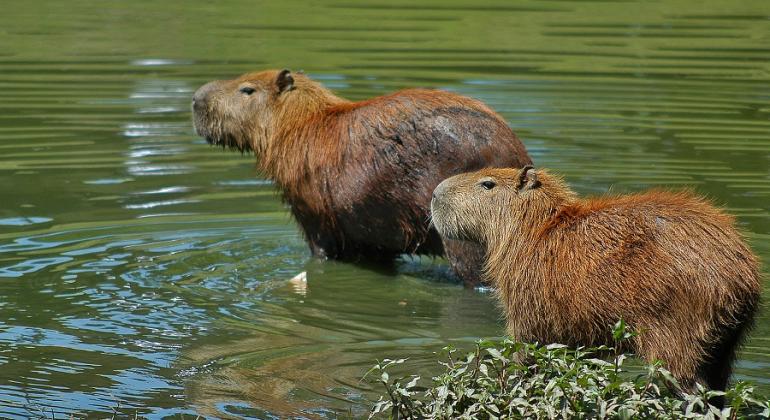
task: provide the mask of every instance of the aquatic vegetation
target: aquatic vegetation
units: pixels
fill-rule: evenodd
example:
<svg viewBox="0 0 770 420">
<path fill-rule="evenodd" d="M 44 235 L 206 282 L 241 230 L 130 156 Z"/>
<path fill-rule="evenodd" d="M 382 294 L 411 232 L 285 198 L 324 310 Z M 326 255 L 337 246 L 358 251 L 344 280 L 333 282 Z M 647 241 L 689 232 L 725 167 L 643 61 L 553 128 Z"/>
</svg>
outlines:
<svg viewBox="0 0 770 420">
<path fill-rule="evenodd" d="M 404 363 L 405 359 L 386 359 L 374 366 L 366 375 L 380 375 L 377 379 L 386 390 L 372 408 L 370 418 L 383 417 L 398 419 L 427 419 L 570 418 L 628 419 L 632 418 L 707 419 L 770 418 L 770 399 L 757 395 L 750 383 L 738 382 L 724 392 L 708 390 L 700 386 L 693 390 L 684 390 L 660 362 L 633 368 L 634 374 L 624 364 L 631 355 L 620 351 L 622 342 L 635 336 L 621 320 L 613 329 L 616 347 L 581 348 L 572 349 L 560 344 L 543 345 L 515 342 L 508 339 L 501 341 L 478 341 L 474 350 L 465 355 L 453 347 L 446 347 L 440 363 L 444 368 L 444 372 L 434 377 L 430 386 L 422 386 L 420 376 L 393 377 L 387 372 Z M 718 408 L 713 402 L 724 398 L 724 408 Z"/>
</svg>

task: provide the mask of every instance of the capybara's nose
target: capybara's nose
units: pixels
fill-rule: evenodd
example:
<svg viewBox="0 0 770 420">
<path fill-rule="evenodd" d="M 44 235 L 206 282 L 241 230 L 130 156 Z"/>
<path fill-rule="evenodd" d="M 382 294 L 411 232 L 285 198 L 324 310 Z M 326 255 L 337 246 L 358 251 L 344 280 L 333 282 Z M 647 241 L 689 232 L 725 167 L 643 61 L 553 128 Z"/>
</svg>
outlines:
<svg viewBox="0 0 770 420">
<path fill-rule="evenodd" d="M 448 188 L 449 183 L 447 181 L 449 180 L 444 180 L 435 188 L 432 195 L 432 199 L 435 200 L 438 198 L 441 198 Z"/>
<path fill-rule="evenodd" d="M 209 93 L 216 87 L 217 81 L 206 83 L 206 84 L 197 89 L 193 96 L 193 106 L 196 110 L 205 106 L 209 96 Z"/>
<path fill-rule="evenodd" d="M 194 93 L 192 101 L 193 109 L 197 110 L 202 108 L 205 106 L 206 94 L 207 93 L 203 92 L 203 88 L 200 88 Z"/>
</svg>

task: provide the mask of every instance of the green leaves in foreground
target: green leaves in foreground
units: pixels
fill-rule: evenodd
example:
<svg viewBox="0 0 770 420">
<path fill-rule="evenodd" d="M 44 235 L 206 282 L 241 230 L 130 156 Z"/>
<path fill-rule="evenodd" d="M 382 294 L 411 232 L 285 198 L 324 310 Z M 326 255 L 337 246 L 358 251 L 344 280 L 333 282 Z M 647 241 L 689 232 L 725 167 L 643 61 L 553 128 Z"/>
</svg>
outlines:
<svg viewBox="0 0 770 420">
<path fill-rule="evenodd" d="M 659 363 L 647 365 L 643 374 L 633 377 L 622 369 L 627 356 L 612 348 L 572 349 L 556 344 L 542 346 L 505 340 L 501 342 L 482 341 L 477 343 L 475 350 L 463 356 L 454 348 L 446 347 L 440 363 L 445 371 L 432 379 L 432 384 L 427 388 L 419 386 L 420 376 L 391 378 L 387 371 L 397 365 L 403 364 L 405 359 L 385 360 L 374 366 L 367 375 L 377 374 L 386 392 L 373 407 L 370 417 L 387 417 L 395 419 L 440 419 L 471 418 L 476 419 L 519 418 L 594 418 L 629 419 L 634 418 L 709 419 L 770 418 L 770 400 L 756 396 L 751 385 L 738 383 L 726 392 L 712 391 L 699 387 L 693 392 L 685 392 Z M 721 409 L 709 404 L 709 400 L 721 396 L 725 398 L 725 407 Z M 632 338 L 633 334 L 616 331 L 618 341 Z M 616 325 L 616 330 L 627 328 Z"/>
</svg>

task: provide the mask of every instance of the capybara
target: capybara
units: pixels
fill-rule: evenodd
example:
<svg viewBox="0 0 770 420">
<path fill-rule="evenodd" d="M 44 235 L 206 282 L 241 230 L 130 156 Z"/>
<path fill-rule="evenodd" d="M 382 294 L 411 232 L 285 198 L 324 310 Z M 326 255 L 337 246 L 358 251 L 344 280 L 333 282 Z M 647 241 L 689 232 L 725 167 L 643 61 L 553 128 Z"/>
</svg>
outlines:
<svg viewBox="0 0 770 420">
<path fill-rule="evenodd" d="M 486 246 L 485 276 L 497 291 L 506 315 L 508 331 L 515 339 L 545 343 L 557 342 L 575 346 L 612 345 L 610 326 L 621 318 L 640 334 L 631 341 L 630 349 L 649 361 L 662 360 L 681 384 L 692 389 L 696 381 L 715 390 L 725 389 L 737 347 L 752 324 L 761 289 L 758 261 L 735 228 L 733 218 L 692 193 L 659 191 L 584 199 L 577 196 L 558 176 L 528 166 L 522 169 L 487 169 L 448 178 L 435 189 L 431 207 L 433 222 L 442 236 L 473 241 Z"/>
<path fill-rule="evenodd" d="M 214 81 L 199 88 L 193 96 L 194 125 L 198 133 L 210 143 L 245 151 L 254 151 L 262 174 L 274 180 L 300 226 L 313 254 L 319 257 L 348 260 L 390 260 L 402 253 L 436 255 L 446 254 L 455 271 L 468 284 L 476 283 L 485 252 L 477 245 L 452 240 L 442 245 L 441 237 L 428 224 L 431 193 L 437 184 L 451 175 L 487 167 L 521 167 L 531 162 L 525 148 L 503 119 L 480 101 L 440 90 L 410 89 L 359 102 L 342 99 L 303 73 L 269 70 L 244 75 L 232 80 Z"/>
</svg>

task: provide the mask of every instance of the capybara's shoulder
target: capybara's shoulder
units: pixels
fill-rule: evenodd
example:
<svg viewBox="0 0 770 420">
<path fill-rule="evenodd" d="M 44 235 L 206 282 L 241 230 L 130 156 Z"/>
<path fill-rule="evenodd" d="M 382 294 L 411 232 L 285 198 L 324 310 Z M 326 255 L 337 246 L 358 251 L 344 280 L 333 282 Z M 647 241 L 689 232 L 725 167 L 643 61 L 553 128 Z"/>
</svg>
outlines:
<svg viewBox="0 0 770 420">
<path fill-rule="evenodd" d="M 452 113 L 499 121 L 503 121 L 501 117 L 479 100 L 442 90 L 418 88 L 399 90 L 390 94 L 356 102 L 350 102 L 337 104 L 327 110 L 328 114 L 338 116 L 346 114 L 353 114 L 362 118 L 384 118 L 402 116 L 407 116 L 411 118 L 433 113 L 439 110 L 444 113 Z"/>
<path fill-rule="evenodd" d="M 567 227 L 588 229 L 592 226 L 608 227 L 613 226 L 618 230 L 625 229 L 646 230 L 651 225 L 661 225 L 664 221 L 695 225 L 700 224 L 717 225 L 726 229 L 732 229 L 734 221 L 733 217 L 723 211 L 706 198 L 687 190 L 676 191 L 662 190 L 652 190 L 640 193 L 623 195 L 609 195 L 575 201 L 559 209 L 543 230 L 543 234 L 557 227 Z"/>
<path fill-rule="evenodd" d="M 718 207 L 709 199 L 690 190 L 680 190 L 676 191 L 666 190 L 651 190 L 642 193 L 626 195 L 607 199 L 611 202 L 615 201 L 615 206 L 630 212 L 634 210 L 641 215 L 647 214 L 674 219 L 680 219 L 718 223 L 732 224 L 733 218 Z"/>
</svg>

